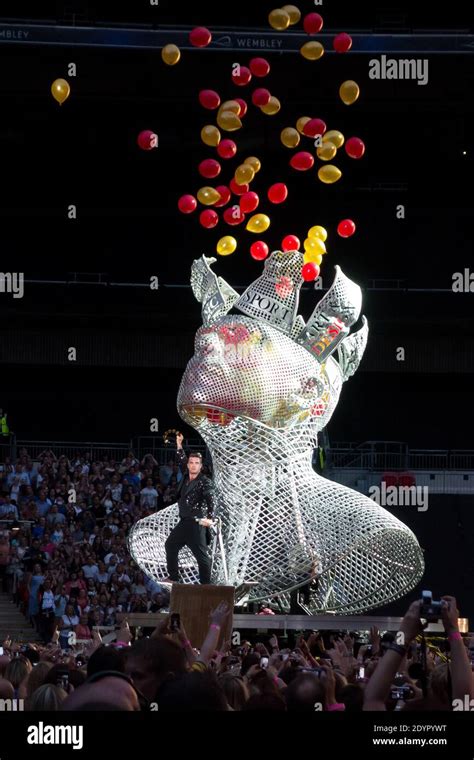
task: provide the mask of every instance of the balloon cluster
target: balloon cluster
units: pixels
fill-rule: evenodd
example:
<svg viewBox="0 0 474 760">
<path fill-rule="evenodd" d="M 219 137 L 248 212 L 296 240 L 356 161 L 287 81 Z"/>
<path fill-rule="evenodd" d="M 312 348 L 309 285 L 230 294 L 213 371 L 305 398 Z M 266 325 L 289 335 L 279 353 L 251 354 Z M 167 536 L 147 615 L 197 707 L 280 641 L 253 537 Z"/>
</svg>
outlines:
<svg viewBox="0 0 474 760">
<path fill-rule="evenodd" d="M 293 5 L 286 5 L 281 8 L 275 9 L 271 11 L 268 18 L 270 26 L 274 29 L 280 31 L 285 31 L 291 26 L 298 24 L 302 17 L 302 13 L 298 7 Z M 318 60 L 324 55 L 325 49 L 321 42 L 315 40 L 311 40 L 302 45 L 300 52 L 303 57 L 307 60 L 313 61 Z M 322 16 L 317 13 L 313 12 L 305 15 L 303 19 L 303 26 L 305 33 L 311 36 L 318 34 L 322 30 L 324 23 Z M 348 52 L 352 46 L 352 38 L 346 33 L 340 33 L 335 36 L 333 40 L 333 47 L 336 52 L 341 53 Z"/>
<path fill-rule="evenodd" d="M 265 78 L 270 73 L 271 69 L 270 63 L 264 58 L 260 57 L 255 57 L 250 60 L 248 66 L 243 66 L 237 63 L 232 66 L 232 81 L 236 86 L 243 87 L 249 85 L 254 77 L 259 78 Z M 270 92 L 267 88 L 261 87 L 257 87 L 253 92 L 251 96 L 253 105 L 259 108 L 263 114 L 272 116 L 278 113 L 281 109 L 281 103 L 279 99 Z M 248 105 L 243 101 L 237 101 L 245 105 L 245 112 Z"/>
<path fill-rule="evenodd" d="M 201 89 L 198 95 L 199 105 L 212 116 L 200 130 L 202 144 L 214 151 L 214 155 L 201 158 L 197 166 L 198 173 L 206 182 L 193 194 L 184 194 L 178 201 L 179 210 L 184 214 L 193 214 L 201 204 L 199 219 L 202 228 L 210 230 L 222 224 L 235 228 L 243 224 L 248 232 L 261 236 L 271 227 L 271 218 L 261 207 L 262 196 L 250 187 L 262 168 L 260 159 L 255 156 L 240 158 L 238 141 L 235 136 L 243 127 L 250 102 L 265 115 L 276 115 L 281 109 L 281 103 L 267 87 L 255 86 L 255 80 L 265 79 L 271 73 L 271 65 L 265 57 L 254 57 L 244 63 L 232 63 L 231 80 L 235 88 L 251 87 L 247 100 L 233 94 L 227 101 L 214 89 Z M 347 156 L 353 159 L 361 159 L 365 152 L 365 146 L 361 138 L 353 136 L 347 139 L 339 129 L 329 129 L 321 117 L 300 116 L 294 126 L 286 126 L 280 133 L 281 144 L 294 152 L 289 161 L 290 167 L 298 173 L 314 168 L 317 159 L 320 163 L 316 173 L 323 184 L 335 184 L 342 176 L 342 171 L 332 162 L 343 147 Z M 311 37 L 321 32 L 324 22 L 320 14 L 311 12 L 303 16 L 297 5 L 286 5 L 270 12 L 269 21 L 271 27 L 281 32 L 302 21 L 305 33 Z M 304 242 L 304 263 L 301 276 L 309 283 L 318 277 L 326 247 L 327 232 L 323 226 L 317 225 L 309 230 Z M 288 199 L 288 186 L 282 180 L 266 188 L 266 199 L 271 204 L 280 205 Z M 353 105 L 360 95 L 359 85 L 352 80 L 346 80 L 339 86 L 339 95 L 344 105 Z M 223 234 L 216 244 L 217 254 L 224 256 L 232 254 L 239 245 L 233 234 Z M 324 53 L 323 44 L 312 39 L 303 45 L 300 52 L 307 60 L 318 60 Z M 206 47 L 212 40 L 211 32 L 203 27 L 198 27 L 190 33 L 190 43 L 197 47 Z M 250 246 L 250 254 L 257 262 L 266 259 L 270 248 L 264 240 L 259 239 Z M 334 51 L 345 54 L 352 48 L 352 39 L 347 33 L 339 33 L 333 39 Z M 336 228 L 340 237 L 347 238 L 354 234 L 356 227 L 352 219 L 342 219 Z M 181 52 L 174 46 L 168 46 L 162 50 L 163 60 L 170 65 L 178 63 Z M 300 250 L 301 242 L 296 235 L 287 235 L 282 242 L 282 251 Z M 234 158 L 236 162 L 229 175 L 224 170 Z M 282 292 L 289 287 L 288 283 L 277 283 Z M 300 145 L 305 138 L 312 143 Z"/>
<path fill-rule="evenodd" d="M 271 225 L 270 217 L 259 209 L 261 197 L 249 188 L 262 167 L 260 159 L 252 155 L 239 162 L 228 184 L 219 185 L 203 184 L 195 194 L 185 194 L 180 197 L 177 208 L 184 214 L 191 214 L 197 210 L 199 204 L 204 207 L 199 214 L 200 223 L 204 229 L 214 229 L 219 223 L 220 217 L 216 209 L 226 207 L 222 214 L 222 221 L 233 228 L 246 222 L 246 230 L 257 235 L 265 233 Z M 212 182 L 220 176 L 223 170 L 222 162 L 234 159 L 238 153 L 238 143 L 229 137 L 222 138 L 222 133 L 234 133 L 241 129 L 248 110 L 248 102 L 238 96 L 222 102 L 219 93 L 211 89 L 202 89 L 199 93 L 199 103 L 205 111 L 215 112 L 215 123 L 209 123 L 202 127 L 200 135 L 204 145 L 216 151 L 216 157 L 203 157 L 197 167 L 198 173 L 205 181 Z M 299 146 L 302 136 L 311 139 L 316 147 L 316 158 L 324 162 L 317 171 L 320 182 L 333 185 L 343 174 L 338 167 L 330 163 L 344 144 L 347 156 L 353 159 L 361 159 L 365 152 L 365 145 L 360 138 L 354 136 L 345 141 L 344 135 L 336 129 L 328 130 L 323 119 L 304 116 L 298 119 L 295 127 L 284 127 L 280 136 L 284 146 L 293 150 Z M 301 274 L 306 281 L 313 281 L 319 274 L 328 234 L 323 227 L 316 225 L 310 229 L 304 243 L 304 264 Z M 271 73 L 271 65 L 265 57 L 253 57 L 246 65 L 232 64 L 231 83 L 240 88 L 248 86 L 252 81 L 266 78 Z M 303 15 L 296 5 L 286 5 L 269 13 L 269 23 L 275 30 L 282 31 L 299 23 Z M 258 86 L 251 93 L 251 103 L 265 115 L 273 116 L 281 111 L 281 101 L 266 87 Z M 315 163 L 315 156 L 308 150 L 298 150 L 289 161 L 294 170 L 301 172 L 311 169 Z M 359 85 L 351 79 L 340 84 L 339 95 L 344 105 L 352 105 L 360 97 Z M 267 188 L 266 195 L 269 203 L 276 205 L 284 203 L 288 197 L 288 186 L 283 182 L 276 182 Z M 197 49 L 211 45 L 212 33 L 206 27 L 195 27 L 189 34 L 190 44 Z M 303 29 L 311 37 L 321 32 L 324 22 L 320 14 L 312 12 L 303 17 Z M 318 60 L 324 53 L 324 47 L 319 41 L 310 40 L 301 47 L 301 55 L 308 60 Z M 146 152 L 158 147 L 158 135 L 151 130 L 142 130 L 137 137 L 138 146 Z M 52 95 L 60 105 L 70 96 L 70 84 L 64 79 L 56 79 L 51 86 Z M 167 44 L 161 51 L 163 63 L 174 67 L 181 59 L 181 51 L 175 44 Z M 231 235 L 225 235 L 217 242 L 216 251 L 223 256 L 231 254 L 237 249 L 237 239 Z M 352 48 L 352 40 L 349 34 L 341 33 L 333 38 L 334 51 L 345 54 Z M 250 246 L 251 256 L 256 260 L 263 260 L 269 255 L 269 246 L 262 240 L 258 240 Z M 347 238 L 354 234 L 357 225 L 350 219 L 343 219 L 336 228 L 340 237 Z M 301 242 L 295 235 L 287 235 L 282 242 L 282 251 L 300 250 Z M 280 281 L 276 285 L 285 294 L 290 286 L 289 282 Z M 233 195 L 235 202 L 229 206 Z"/>
<path fill-rule="evenodd" d="M 270 228 L 271 220 L 268 215 L 257 211 L 261 201 L 259 194 L 250 189 L 251 185 L 261 168 L 261 160 L 255 156 L 250 156 L 239 162 L 227 184 L 212 186 L 206 184 L 194 194 L 185 194 L 178 200 L 178 209 L 185 214 L 190 214 L 197 210 L 199 204 L 208 207 L 199 214 L 200 225 L 206 229 L 214 229 L 221 219 L 225 224 L 235 227 L 246 221 L 246 231 L 255 234 L 263 234 Z M 216 180 L 223 172 L 223 163 L 235 158 L 238 153 L 237 140 L 221 136 L 225 132 L 236 132 L 242 128 L 244 118 L 248 110 L 247 102 L 238 97 L 222 101 L 220 94 L 212 89 L 202 89 L 198 95 L 200 106 L 207 111 L 215 113 L 215 124 L 209 123 L 201 129 L 201 140 L 208 147 L 215 149 L 217 158 L 203 158 L 198 165 L 198 172 L 205 180 Z M 248 85 L 253 77 L 264 78 L 271 72 L 271 66 L 265 58 L 255 57 L 248 62 L 248 66 L 237 64 L 232 65 L 232 80 L 235 85 L 241 87 Z M 266 88 L 256 88 L 252 95 L 252 101 L 264 114 L 273 115 L 281 109 L 281 103 Z M 266 194 L 269 202 L 276 205 L 284 203 L 288 197 L 288 186 L 282 182 L 276 182 L 267 188 Z M 231 235 L 225 235 L 217 241 L 216 251 L 222 256 L 231 255 L 237 248 L 237 239 Z M 258 261 L 268 257 L 269 249 L 265 241 L 259 240 L 250 247 L 251 256 Z M 226 207 L 221 218 L 216 209 Z M 228 205 L 233 195 L 235 200 L 233 205 Z"/>
<path fill-rule="evenodd" d="M 281 142 L 286 148 L 293 149 L 300 145 L 301 137 L 307 137 L 312 139 L 316 148 L 316 156 L 323 162 L 331 161 L 336 156 L 338 149 L 344 145 L 345 139 L 343 134 L 338 130 L 328 130 L 323 119 L 304 116 L 298 119 L 295 127 L 286 127 L 281 131 L 280 138 Z M 293 154 L 289 162 L 290 166 L 297 171 L 306 171 L 314 167 L 315 161 L 313 154 L 306 150 L 301 150 Z M 325 164 L 318 169 L 318 177 L 324 184 L 333 184 L 341 178 L 342 172 L 338 167 L 332 164 Z M 350 158 L 359 159 L 364 155 L 365 145 L 359 137 L 350 137 L 345 144 L 345 151 Z"/>
<path fill-rule="evenodd" d="M 301 272 L 303 279 L 307 282 L 313 281 L 320 275 L 320 268 L 323 257 L 327 252 L 326 243 L 328 236 L 327 230 L 322 225 L 315 225 L 308 230 L 307 236 L 303 243 L 304 247 L 304 264 Z M 287 235 L 281 242 L 281 250 L 287 252 L 299 251 L 301 248 L 301 240 L 295 235 Z M 349 219 L 344 219 L 338 225 L 337 230 L 339 235 L 345 239 L 353 235 L 356 229 L 355 223 Z M 276 287 L 280 287 L 282 283 L 277 283 Z"/>
<path fill-rule="evenodd" d="M 302 268 L 302 277 L 307 282 L 314 281 L 319 275 L 323 256 L 327 253 L 325 242 L 328 236 L 326 229 L 319 225 L 315 225 L 308 230 L 307 237 L 304 242 L 304 265 Z"/>
<path fill-rule="evenodd" d="M 212 40 L 212 34 L 206 27 L 196 27 L 189 33 L 189 40 L 191 45 L 198 48 L 203 48 L 208 46 Z M 181 60 L 181 52 L 178 46 L 174 44 L 168 44 L 161 50 L 162 61 L 169 66 L 174 66 Z"/>
</svg>

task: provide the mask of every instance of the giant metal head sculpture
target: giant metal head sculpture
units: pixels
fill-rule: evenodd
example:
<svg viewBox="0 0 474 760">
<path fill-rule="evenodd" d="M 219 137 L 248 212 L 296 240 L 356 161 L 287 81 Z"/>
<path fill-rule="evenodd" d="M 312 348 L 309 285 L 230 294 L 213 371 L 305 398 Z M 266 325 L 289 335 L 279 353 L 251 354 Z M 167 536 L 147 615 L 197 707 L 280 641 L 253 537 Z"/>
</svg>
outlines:
<svg viewBox="0 0 474 760">
<path fill-rule="evenodd" d="M 267 259 L 262 275 L 240 296 L 209 268 L 215 260 L 203 257 L 193 263 L 191 282 L 196 299 L 202 304 L 203 325 L 196 334 L 195 351 L 185 371 L 178 394 L 178 412 L 201 434 L 211 452 L 222 532 L 220 551 L 215 553 L 212 573 L 213 583 L 251 584 L 250 600 L 278 597 L 283 610 L 289 610 L 289 593 L 317 574 L 319 581 L 307 611 L 361 612 L 400 597 L 414 586 L 423 572 L 423 557 L 415 535 L 394 516 L 362 494 L 318 475 L 311 466 L 318 432 L 326 425 L 339 399 L 342 385 L 357 369 L 367 343 L 368 327 L 364 317 L 359 331 L 349 333 L 361 314 L 361 290 L 337 268 L 334 283 L 316 306 L 307 323 L 297 312 L 304 254 L 275 252 Z M 136 523 L 130 535 L 130 549 L 140 567 L 160 582 L 166 575 L 164 542 L 179 518 L 176 504 Z M 184 581 L 196 582 L 196 562 L 187 548 L 180 557 Z"/>
<path fill-rule="evenodd" d="M 216 260 L 203 257 L 193 264 L 192 285 L 195 296 L 202 304 L 203 327 L 196 333 L 195 354 L 188 365 L 178 394 L 178 407 L 182 416 L 196 428 L 204 418 L 224 425 L 236 417 L 248 418 L 272 428 L 289 430 L 295 426 L 316 433 L 326 425 L 338 400 L 342 383 L 357 369 L 366 345 L 368 329 L 365 317 L 360 330 L 348 337 L 349 329 L 359 318 L 361 307 L 361 290 L 336 267 L 336 278 L 328 293 L 320 300 L 307 323 L 297 313 L 299 294 L 303 281 L 300 274 L 304 256 L 299 252 L 283 253 L 277 250 L 266 260 L 264 272 L 240 297 L 208 267 Z M 338 361 L 331 356 L 337 351 Z M 227 315 L 232 308 L 235 316 Z"/>
</svg>

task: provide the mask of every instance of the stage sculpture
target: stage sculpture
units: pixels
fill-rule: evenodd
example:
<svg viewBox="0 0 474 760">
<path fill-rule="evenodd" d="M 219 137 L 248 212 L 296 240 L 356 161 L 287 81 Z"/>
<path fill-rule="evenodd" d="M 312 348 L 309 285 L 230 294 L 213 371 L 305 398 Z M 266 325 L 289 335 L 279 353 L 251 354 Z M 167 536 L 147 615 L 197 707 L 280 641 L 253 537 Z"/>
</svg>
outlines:
<svg viewBox="0 0 474 760">
<path fill-rule="evenodd" d="M 308 606 L 311 612 L 360 613 L 395 600 L 410 591 L 421 578 L 424 567 L 422 552 L 414 534 L 398 519 L 364 495 L 318 475 L 311 465 L 318 432 L 326 426 L 337 404 L 343 383 L 357 371 L 367 342 L 368 328 L 365 316 L 358 331 L 348 334 L 361 315 L 362 291 L 337 266 L 334 283 L 319 301 L 307 322 L 297 313 L 304 253 L 274 251 L 266 260 L 263 273 L 241 296 L 210 269 L 216 259 L 203 256 L 193 264 L 191 282 L 195 296 L 202 305 L 203 326 L 196 332 L 195 353 L 184 373 L 177 400 L 179 415 L 200 433 L 211 453 L 221 539 L 213 558 L 212 583 L 231 585 L 251 584 L 250 601 L 279 597 L 283 609 L 288 611 L 290 591 L 318 578 Z M 128 542 L 133 557 L 144 572 L 159 582 L 167 577 L 164 543 L 179 518 L 176 504 L 135 523 Z M 198 579 L 196 562 L 187 548 L 179 556 L 183 582 L 195 583 Z"/>
</svg>

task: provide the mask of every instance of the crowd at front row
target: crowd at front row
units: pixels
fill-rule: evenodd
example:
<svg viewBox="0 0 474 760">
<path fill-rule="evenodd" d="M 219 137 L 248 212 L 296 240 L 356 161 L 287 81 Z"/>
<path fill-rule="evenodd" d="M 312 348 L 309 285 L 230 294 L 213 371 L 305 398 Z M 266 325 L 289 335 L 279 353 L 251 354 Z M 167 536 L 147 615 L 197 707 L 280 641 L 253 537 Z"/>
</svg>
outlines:
<svg viewBox="0 0 474 760">
<path fill-rule="evenodd" d="M 403 710 L 449 711 L 465 709 L 474 695 L 474 680 L 468 648 L 458 629 L 458 614 L 454 597 L 445 597 L 442 613 L 447 645 L 443 653 L 421 644 L 420 600 L 411 604 L 396 636 L 371 630 L 370 644 L 362 644 L 348 633 L 311 632 L 290 643 L 271 636 L 265 643 L 244 641 L 238 646 L 221 639 L 232 610 L 222 601 L 210 615 L 208 632 L 203 642 L 190 642 L 183 623 L 172 627 L 172 617 L 167 613 L 157 628 L 134 639 L 126 618 L 112 636 L 117 640 L 105 644 L 95 629 L 90 639 L 68 641 L 65 649 L 59 644 L 60 630 L 56 629 L 49 645 L 32 644 L 21 645 L 8 639 L 3 642 L 3 653 L 0 657 L 0 700 L 24 700 L 24 709 L 32 711 L 81 710 L 154 711 L 322 711 Z"/>
</svg>

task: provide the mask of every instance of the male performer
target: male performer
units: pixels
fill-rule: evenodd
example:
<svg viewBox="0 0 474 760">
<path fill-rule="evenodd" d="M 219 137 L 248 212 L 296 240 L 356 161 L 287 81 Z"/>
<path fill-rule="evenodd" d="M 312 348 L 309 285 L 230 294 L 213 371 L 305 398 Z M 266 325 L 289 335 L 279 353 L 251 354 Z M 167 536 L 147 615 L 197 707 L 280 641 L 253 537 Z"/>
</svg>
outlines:
<svg viewBox="0 0 474 760">
<path fill-rule="evenodd" d="M 207 549 L 209 530 L 214 512 L 215 500 L 214 487 L 212 481 L 202 473 L 202 457 L 200 453 L 191 452 L 188 459 L 182 447 L 183 435 L 178 433 L 176 437 L 177 446 L 176 461 L 183 472 L 183 476 L 178 487 L 178 502 L 180 521 L 172 531 L 165 543 L 167 566 L 170 581 L 179 582 L 178 563 L 178 556 L 180 549 L 186 546 L 190 549 L 198 563 L 200 584 L 210 584 L 211 562 Z"/>
</svg>

